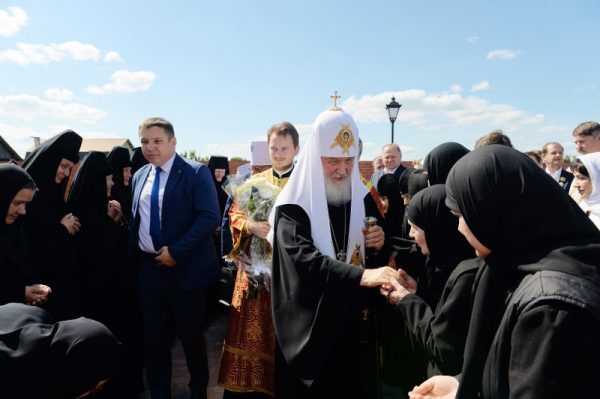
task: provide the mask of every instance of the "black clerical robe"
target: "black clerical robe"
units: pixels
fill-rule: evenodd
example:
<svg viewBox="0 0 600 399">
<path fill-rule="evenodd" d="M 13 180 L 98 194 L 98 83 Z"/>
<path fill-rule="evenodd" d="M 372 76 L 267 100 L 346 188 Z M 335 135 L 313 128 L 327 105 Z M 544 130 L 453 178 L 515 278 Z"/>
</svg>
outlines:
<svg viewBox="0 0 600 399">
<path fill-rule="evenodd" d="M 276 396 L 289 398 L 352 397 L 378 397 L 377 335 L 375 328 L 375 301 L 379 292 L 358 286 L 364 269 L 325 256 L 315 247 L 311 234 L 310 218 L 300 206 L 287 204 L 276 208 L 273 259 L 272 303 L 277 338 L 276 359 Z M 366 267 L 379 267 L 387 264 L 387 254 L 385 250 L 377 253 L 367 248 Z M 340 217 L 339 209 L 329 209 L 336 240 L 341 245 L 345 238 L 339 226 L 344 224 Z M 370 194 L 364 198 L 365 216 L 379 216 L 376 206 Z"/>
</svg>

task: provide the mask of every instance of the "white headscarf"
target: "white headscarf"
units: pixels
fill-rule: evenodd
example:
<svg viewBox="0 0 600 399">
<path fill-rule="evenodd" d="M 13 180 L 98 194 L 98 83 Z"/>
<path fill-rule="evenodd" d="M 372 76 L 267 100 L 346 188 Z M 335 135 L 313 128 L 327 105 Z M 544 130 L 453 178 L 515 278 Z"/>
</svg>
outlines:
<svg viewBox="0 0 600 399">
<path fill-rule="evenodd" d="M 362 231 L 365 215 L 364 199 L 368 192 L 368 188 L 360 181 L 358 162 L 358 152 L 359 140 L 358 129 L 352 117 L 337 107 L 337 110 L 328 110 L 323 112 L 318 116 L 313 124 L 311 133 L 300 155 L 290 179 L 278 197 L 269 218 L 269 223 L 274 226 L 275 209 L 280 205 L 293 204 L 300 206 L 307 214 L 311 223 L 311 234 L 315 245 L 321 253 L 335 259 L 335 254 L 331 231 L 331 223 L 329 217 L 321 157 L 354 157 L 354 166 L 350 177 L 352 194 L 346 262 L 353 263 L 357 261 L 359 256 L 364 267 L 364 237 Z M 268 239 L 273 243 L 273 230 L 270 231 Z"/>
<path fill-rule="evenodd" d="M 592 191 L 589 197 L 581 201 L 580 205 L 584 211 L 590 211 L 596 218 L 600 217 L 600 153 L 596 152 L 583 155 L 578 157 L 587 169 L 592 187 Z"/>
</svg>

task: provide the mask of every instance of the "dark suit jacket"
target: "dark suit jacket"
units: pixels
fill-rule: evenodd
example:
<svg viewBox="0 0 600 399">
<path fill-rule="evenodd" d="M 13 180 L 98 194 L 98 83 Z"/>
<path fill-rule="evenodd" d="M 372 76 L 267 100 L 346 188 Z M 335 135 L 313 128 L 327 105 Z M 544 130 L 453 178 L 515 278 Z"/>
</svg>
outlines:
<svg viewBox="0 0 600 399">
<path fill-rule="evenodd" d="M 186 160 L 176 155 L 168 179 L 163 198 L 161 214 L 161 228 L 164 240 L 171 255 L 177 263 L 174 268 L 158 267 L 153 272 L 160 273 L 160 279 L 173 279 L 176 288 L 188 291 L 207 286 L 219 279 L 220 271 L 213 238 L 213 234 L 221 219 L 215 187 L 209 169 L 201 163 Z M 131 230 L 130 245 L 134 251 L 139 251 L 138 242 L 139 218 L 138 207 L 142 188 L 153 166 L 149 164 L 143 167 L 134 175 L 132 188 L 133 194 L 132 212 L 133 222 Z M 140 279 L 145 278 L 144 273 L 153 273 L 148 270 L 141 270 Z M 151 278 L 158 276 L 145 276 Z"/>
<path fill-rule="evenodd" d="M 568 192 L 570 189 L 571 184 L 574 178 L 573 174 L 563 169 L 561 169 L 561 174 L 559 179 L 559 183 L 563 189 L 564 189 Z"/>
<path fill-rule="evenodd" d="M 394 175 L 399 179 L 400 176 L 406 169 L 407 168 L 400 164 L 394 172 Z"/>
</svg>

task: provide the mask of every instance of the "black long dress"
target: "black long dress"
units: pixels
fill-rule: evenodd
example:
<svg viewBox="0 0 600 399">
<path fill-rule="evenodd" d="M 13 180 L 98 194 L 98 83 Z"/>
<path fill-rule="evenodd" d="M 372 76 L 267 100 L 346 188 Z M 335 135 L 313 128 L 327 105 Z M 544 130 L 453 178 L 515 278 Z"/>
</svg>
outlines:
<svg viewBox="0 0 600 399">
<path fill-rule="evenodd" d="M 0 184 L 2 188 L 0 192 L 0 305 L 12 302 L 25 302 L 25 286 L 35 283 L 35 274 L 30 261 L 30 251 L 22 227 L 20 217 L 10 224 L 6 224 L 6 218 L 9 207 L 14 197 L 21 189 L 28 188 L 34 190 L 35 186 L 33 180 L 21 167 L 10 164 L 1 164 L 0 169 Z"/>
<path fill-rule="evenodd" d="M 36 183 L 38 190 L 33 200 L 28 206 L 27 215 L 24 216 L 24 229 L 30 246 L 32 250 L 34 269 L 39 279 L 52 288 L 52 292 L 45 307 L 58 321 L 72 318 L 77 315 L 74 280 L 75 255 L 73 239 L 64 225 L 59 222 L 68 213 L 64 197 L 67 181 L 66 177 L 59 185 L 54 181 L 59 164 L 64 158 L 76 163 L 79 158 L 78 152 L 81 144 L 82 138 L 73 131 L 68 130 L 45 141 L 26 158 L 23 167 L 29 173 Z"/>
<path fill-rule="evenodd" d="M 587 397 L 597 390 L 597 364 L 600 348 L 600 233 L 577 205 L 549 176 L 525 155 L 511 148 L 499 145 L 491 145 L 474 151 L 459 160 L 450 172 L 446 185 L 448 207 L 461 214 L 474 237 L 490 251 L 476 277 L 473 310 L 466 344 L 458 398 L 470 398 L 480 396 L 484 398 L 548 398 Z"/>
<path fill-rule="evenodd" d="M 277 342 L 275 358 L 276 366 L 276 395 L 288 398 L 314 398 L 337 397 L 375 397 L 377 393 L 376 333 L 374 320 L 375 292 L 358 286 L 364 269 L 322 255 L 313 243 L 309 217 L 299 205 L 282 205 L 276 208 L 272 298 Z M 342 217 L 337 209 L 329 209 L 337 242 L 344 242 Z M 366 259 L 367 267 L 385 265 L 389 254 L 367 250 Z M 364 202 L 366 215 L 377 217 L 378 211 L 371 196 L 367 195 Z"/>
<path fill-rule="evenodd" d="M 72 399 L 94 388 L 97 383 L 112 376 L 112 372 L 118 361 L 119 343 L 106 327 L 93 320 L 81 318 L 56 323 L 52 316 L 41 308 L 15 303 L 0 306 L 0 384 L 0 397 L 30 399 L 38 398 L 63 399 Z"/>
</svg>

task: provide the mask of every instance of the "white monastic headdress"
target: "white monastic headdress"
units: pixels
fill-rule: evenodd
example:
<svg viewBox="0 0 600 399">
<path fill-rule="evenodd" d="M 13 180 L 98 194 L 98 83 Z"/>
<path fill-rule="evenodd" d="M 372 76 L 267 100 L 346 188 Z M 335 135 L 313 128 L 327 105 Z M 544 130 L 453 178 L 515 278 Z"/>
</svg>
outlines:
<svg viewBox="0 0 600 399">
<path fill-rule="evenodd" d="M 321 253 L 335 259 L 335 253 L 331 234 L 321 157 L 354 157 L 354 165 L 351 176 L 352 192 L 351 208 L 346 258 L 348 263 L 354 263 L 359 257 L 364 266 L 364 237 L 362 231 L 365 214 L 364 199 L 369 191 L 360 179 L 358 162 L 359 144 L 358 128 L 351 116 L 336 106 L 330 110 L 324 111 L 318 116 L 313 124 L 311 133 L 304 147 L 301 152 L 294 170 L 287 184 L 279 195 L 269 218 L 270 225 L 274 227 L 274 220 L 275 210 L 278 206 L 286 204 L 295 204 L 301 207 L 309 216 L 311 225 L 311 232 L 314 243 Z M 269 241 L 273 239 L 271 230 Z"/>
<path fill-rule="evenodd" d="M 596 152 L 582 155 L 578 157 L 585 166 L 588 172 L 592 187 L 592 191 L 589 197 L 581 201 L 580 206 L 586 211 L 590 210 L 595 214 L 600 214 L 600 153 Z"/>
</svg>

